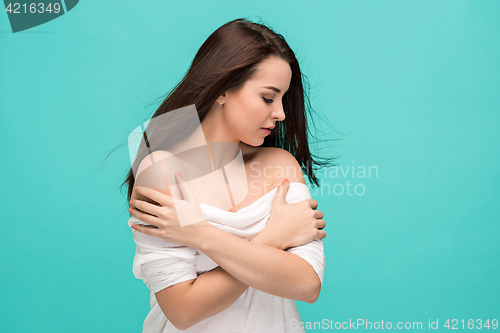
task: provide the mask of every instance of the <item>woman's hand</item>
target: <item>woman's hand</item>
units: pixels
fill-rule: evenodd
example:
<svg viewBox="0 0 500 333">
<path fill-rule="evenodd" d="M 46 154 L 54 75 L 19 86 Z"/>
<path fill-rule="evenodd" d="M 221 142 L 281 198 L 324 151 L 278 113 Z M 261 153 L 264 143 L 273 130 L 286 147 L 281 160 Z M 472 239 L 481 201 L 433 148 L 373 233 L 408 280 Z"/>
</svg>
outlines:
<svg viewBox="0 0 500 333">
<path fill-rule="evenodd" d="M 290 204 L 286 202 L 286 194 L 288 190 L 290 182 L 286 179 L 283 183 L 279 185 L 277 192 L 273 200 L 270 217 L 266 226 L 252 241 L 272 246 L 282 250 L 307 243 L 315 239 L 322 239 L 326 237 L 326 231 L 322 230 L 327 224 L 323 219 L 323 213 L 316 209 L 318 205 L 316 200 L 310 199 L 295 203 Z"/>
<path fill-rule="evenodd" d="M 155 190 L 136 186 L 134 189 L 137 193 L 158 203 L 158 205 L 152 204 L 142 200 L 133 199 L 129 202 L 130 206 L 129 211 L 131 215 L 149 224 L 155 227 L 148 227 L 137 224 L 130 226 L 134 229 L 145 234 L 160 238 L 175 244 L 188 246 L 196 248 L 199 241 L 203 239 L 202 232 L 208 227 L 212 227 L 204 218 L 199 204 L 194 194 L 186 182 L 182 182 L 182 179 L 178 171 L 176 174 L 176 181 L 185 200 L 179 200 Z"/>
</svg>

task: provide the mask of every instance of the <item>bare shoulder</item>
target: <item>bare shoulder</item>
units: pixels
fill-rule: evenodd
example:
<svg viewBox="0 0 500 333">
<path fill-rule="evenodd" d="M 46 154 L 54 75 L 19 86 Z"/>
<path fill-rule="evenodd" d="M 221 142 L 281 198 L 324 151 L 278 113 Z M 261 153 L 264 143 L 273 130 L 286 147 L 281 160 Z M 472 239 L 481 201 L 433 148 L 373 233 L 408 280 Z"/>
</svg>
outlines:
<svg viewBox="0 0 500 333">
<path fill-rule="evenodd" d="M 279 184 L 286 178 L 291 182 L 299 182 L 305 184 L 305 181 L 302 169 L 295 157 L 289 152 L 281 148 L 275 147 L 255 147 L 257 150 L 258 159 L 264 167 L 266 174 L 271 175 L 275 181 L 275 184 Z"/>
<path fill-rule="evenodd" d="M 139 174 L 146 169 L 152 165 L 168 158 L 169 163 L 176 163 L 177 159 L 174 154 L 171 153 L 165 150 L 158 150 L 149 154 L 145 157 L 141 161 L 137 170 L 137 174 Z"/>
<path fill-rule="evenodd" d="M 151 153 L 144 157 L 140 163 L 135 176 L 134 187 L 137 185 L 150 187 L 149 182 L 163 184 L 158 188 L 165 188 L 164 190 L 158 189 L 157 190 L 168 195 L 171 195 L 169 188 L 164 185 L 168 184 L 167 179 L 174 175 L 180 167 L 181 165 L 175 155 L 165 150 L 159 150 Z M 140 183 L 138 175 L 139 175 L 151 166 L 164 160 L 165 162 L 162 168 L 154 168 L 147 172 L 148 185 Z M 144 197 L 133 191 L 132 194 L 131 199 L 137 199 L 152 202 L 149 198 Z M 166 177 L 168 173 L 169 177 Z"/>
</svg>

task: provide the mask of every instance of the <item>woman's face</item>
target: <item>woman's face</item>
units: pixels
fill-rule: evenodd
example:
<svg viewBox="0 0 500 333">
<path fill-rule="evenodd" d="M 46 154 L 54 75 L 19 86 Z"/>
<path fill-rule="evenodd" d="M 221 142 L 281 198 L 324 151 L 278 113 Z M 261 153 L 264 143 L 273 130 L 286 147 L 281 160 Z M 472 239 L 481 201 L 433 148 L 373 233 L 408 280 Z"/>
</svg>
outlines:
<svg viewBox="0 0 500 333">
<path fill-rule="evenodd" d="M 222 101 L 224 103 L 220 110 L 223 123 L 232 136 L 245 143 L 252 146 L 261 146 L 269 132 L 263 129 L 275 126 L 277 121 L 283 121 L 285 117 L 282 101 L 283 96 L 288 90 L 290 83 L 292 74 L 290 66 L 287 62 L 280 58 L 276 57 L 271 57 L 262 61 L 257 67 L 255 75 L 250 79 L 246 81 L 241 89 L 235 92 L 227 92 L 219 97 L 218 102 Z"/>
</svg>

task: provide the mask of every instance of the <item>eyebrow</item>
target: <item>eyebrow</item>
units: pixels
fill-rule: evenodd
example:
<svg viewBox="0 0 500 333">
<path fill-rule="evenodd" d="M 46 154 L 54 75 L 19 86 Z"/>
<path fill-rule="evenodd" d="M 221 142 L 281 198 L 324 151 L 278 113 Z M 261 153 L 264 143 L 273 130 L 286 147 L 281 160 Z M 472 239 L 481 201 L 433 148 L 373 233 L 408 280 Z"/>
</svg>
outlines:
<svg viewBox="0 0 500 333">
<path fill-rule="evenodd" d="M 266 88 L 274 91 L 278 93 L 282 92 L 280 91 L 281 90 L 273 86 L 267 86 L 262 88 Z"/>
</svg>

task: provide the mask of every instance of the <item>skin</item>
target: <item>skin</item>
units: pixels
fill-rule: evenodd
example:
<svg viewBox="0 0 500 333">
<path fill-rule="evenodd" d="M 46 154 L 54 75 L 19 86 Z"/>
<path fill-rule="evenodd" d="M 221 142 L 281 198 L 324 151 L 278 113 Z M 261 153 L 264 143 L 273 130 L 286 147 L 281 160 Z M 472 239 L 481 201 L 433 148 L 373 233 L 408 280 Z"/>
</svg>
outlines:
<svg viewBox="0 0 500 333">
<path fill-rule="evenodd" d="M 272 205 L 271 214 L 267 226 L 249 242 L 221 230 L 205 221 L 180 228 L 172 213 L 173 209 L 172 200 L 169 194 L 149 189 L 134 188 L 129 210 L 133 216 L 158 227 L 157 229 L 138 226 L 136 230 L 179 244 L 197 248 L 217 263 L 219 267 L 202 274 L 195 279 L 179 283 L 159 291 L 155 296 L 164 314 L 177 329 L 185 329 L 224 310 L 237 300 L 249 286 L 274 295 L 313 303 L 318 298 L 321 287 L 320 281 L 315 271 L 304 259 L 283 250 L 289 247 L 304 244 L 312 240 L 326 238 L 326 231 L 320 230 L 326 225 L 314 199 L 288 205 L 285 199 L 288 184 L 282 180 L 305 183 L 301 168 L 291 154 L 279 148 L 259 147 L 267 134 L 260 128 L 272 126 L 286 118 L 281 100 L 288 89 L 291 78 L 291 69 L 287 62 L 279 58 L 272 57 L 261 62 L 255 75 L 237 92 L 225 92 L 217 99 L 201 125 L 207 142 L 225 141 L 240 145 L 249 182 L 257 190 L 249 192 L 246 198 L 230 210 L 234 212 L 250 204 L 275 187 L 279 187 Z M 192 197 L 191 189 L 176 176 L 184 198 L 189 202 Z M 264 167 L 280 168 L 287 171 L 282 173 L 264 172 Z M 279 89 L 279 93 L 264 87 L 273 86 Z M 166 152 L 154 152 L 159 159 Z M 149 159 L 145 158 L 141 167 L 146 167 Z M 212 159 L 214 166 L 220 162 Z M 175 173 L 174 168 L 165 172 Z"/>
</svg>

